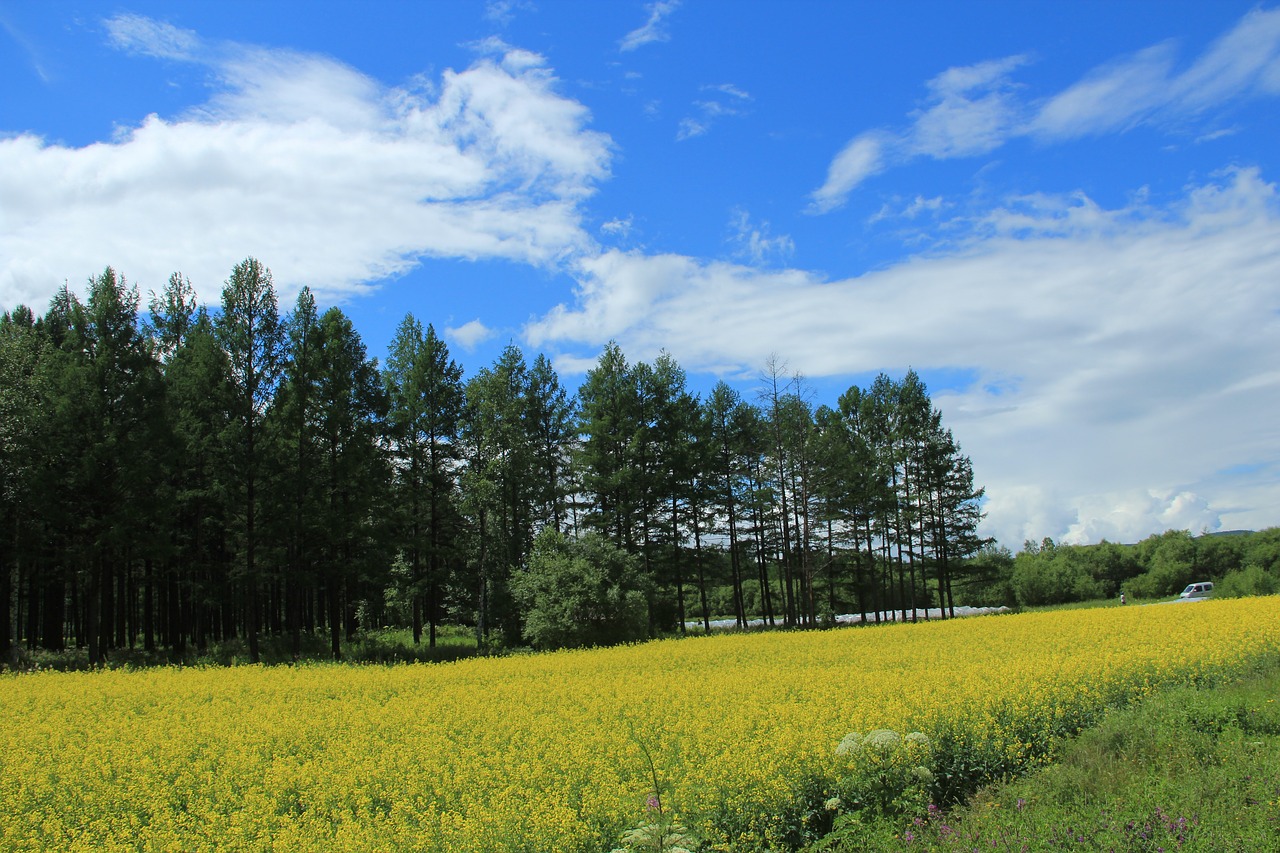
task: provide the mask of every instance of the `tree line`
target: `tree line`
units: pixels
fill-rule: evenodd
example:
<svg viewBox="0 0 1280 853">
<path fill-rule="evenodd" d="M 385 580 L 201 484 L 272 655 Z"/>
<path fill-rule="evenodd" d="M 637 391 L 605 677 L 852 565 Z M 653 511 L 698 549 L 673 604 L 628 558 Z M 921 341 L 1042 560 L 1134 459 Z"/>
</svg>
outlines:
<svg viewBox="0 0 1280 853">
<path fill-rule="evenodd" d="M 1038 542 L 1027 540 L 1016 555 L 1007 548 L 991 544 L 983 547 L 969 562 L 970 591 L 984 601 L 1016 607 L 1051 605 L 1114 598 L 1124 592 L 1130 599 L 1151 599 L 1177 595 L 1187 584 L 1213 580 L 1215 598 L 1280 593 L 1280 527 L 1255 531 L 1239 531 L 1193 536 L 1188 530 L 1169 530 L 1128 545 L 1105 541 L 1088 545 L 1061 544 L 1047 537 Z"/>
<path fill-rule="evenodd" d="M 805 383 L 770 360 L 754 402 L 721 381 L 704 399 L 687 388 L 685 373 L 670 355 L 634 364 L 611 342 L 572 395 L 543 354 L 529 363 L 515 344 L 468 379 L 433 328 L 407 314 L 381 367 L 339 307 L 320 313 L 308 288 L 282 317 L 269 269 L 252 257 L 234 267 L 213 310 L 198 305 L 193 285 L 177 272 L 142 311 L 139 290 L 110 268 L 89 280 L 84 302 L 64 285 L 42 316 L 21 305 L 0 316 L 0 641 L 16 649 L 81 647 L 95 665 L 122 647 L 180 653 L 239 637 L 255 662 L 264 637 L 287 640 L 298 654 L 305 637 L 326 636 L 334 658 L 361 629 L 397 624 L 431 646 L 444 623 L 471 627 L 480 646 L 572 644 L 579 635 L 539 629 L 551 621 L 600 624 L 582 643 L 709 628 L 714 615 L 786 626 L 815 626 L 834 613 L 854 609 L 868 618 L 913 618 L 928 605 L 954 608 L 956 586 L 969 582 L 964 559 L 978 551 L 982 490 L 917 374 L 851 387 L 834 406 L 813 406 Z M 564 598 L 571 584 L 547 581 L 566 567 L 621 567 L 592 577 L 596 596 L 629 603 L 630 614 Z"/>
</svg>

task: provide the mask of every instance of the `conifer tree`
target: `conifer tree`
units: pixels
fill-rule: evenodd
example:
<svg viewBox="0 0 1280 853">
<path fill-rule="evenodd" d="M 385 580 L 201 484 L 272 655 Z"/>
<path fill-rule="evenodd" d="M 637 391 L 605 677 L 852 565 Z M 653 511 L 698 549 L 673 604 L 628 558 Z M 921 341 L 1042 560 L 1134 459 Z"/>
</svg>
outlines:
<svg viewBox="0 0 1280 853">
<path fill-rule="evenodd" d="M 459 517 L 457 502 L 458 464 L 461 458 L 460 435 L 464 401 L 462 370 L 449 356 L 447 347 L 430 325 L 425 330 L 412 314 L 406 316 L 396 333 L 383 377 L 390 404 L 389 425 L 399 519 L 399 544 L 408 564 L 413 642 L 420 643 L 425 612 L 430 647 L 435 647 L 439 622 L 443 615 L 443 593 L 446 585 L 445 568 L 456 552 Z"/>
<path fill-rule="evenodd" d="M 250 257 L 235 266 L 222 292 L 222 309 L 217 321 L 218 334 L 228 359 L 233 397 L 229 438 L 230 487 L 237 494 L 240 555 L 239 577 L 244 594 L 245 622 L 251 661 L 260 661 L 259 635 L 262 619 L 261 592 L 262 577 L 258 561 L 261 491 L 269 454 L 262 428 L 268 408 L 273 400 L 282 371 L 284 339 L 271 272 L 259 260 Z"/>
</svg>

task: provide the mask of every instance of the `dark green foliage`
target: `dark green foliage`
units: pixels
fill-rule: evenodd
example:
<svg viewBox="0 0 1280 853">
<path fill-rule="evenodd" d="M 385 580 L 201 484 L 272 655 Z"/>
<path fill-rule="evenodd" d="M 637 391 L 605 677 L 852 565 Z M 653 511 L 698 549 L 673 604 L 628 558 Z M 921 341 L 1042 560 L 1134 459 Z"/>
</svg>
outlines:
<svg viewBox="0 0 1280 853">
<path fill-rule="evenodd" d="M 461 368 L 449 358 L 447 348 L 430 325 L 425 331 L 413 316 L 408 314 L 398 330 L 383 378 L 390 403 L 389 423 L 390 449 L 395 471 L 393 511 L 395 515 L 396 544 L 408 571 L 405 575 L 414 642 L 420 642 L 425 614 L 429 645 L 435 646 L 438 627 L 443 615 L 442 594 L 448 582 L 446 569 L 457 555 L 461 521 L 458 506 L 458 464 L 462 458 L 461 435 L 464 400 Z"/>
<path fill-rule="evenodd" d="M 1025 549 L 1015 557 L 1010 584 L 1018 603 L 1024 606 L 1034 606 L 1096 599 L 1109 596 L 1110 592 L 1094 574 L 1094 566 L 1084 557 L 1081 549 L 1070 546 L 1058 546 L 1048 539 L 1039 549 Z"/>
<path fill-rule="evenodd" d="M 1243 556 L 1240 564 L 1247 565 L 1256 565 L 1272 576 L 1280 578 L 1280 527 L 1268 529 L 1249 535 L 1243 547 Z"/>
<path fill-rule="evenodd" d="M 1145 573 L 1127 586 L 1136 597 L 1158 597 L 1177 594 L 1189 583 L 1199 580 L 1202 569 L 1198 561 L 1197 544 L 1187 531 L 1167 531 L 1153 543 L 1149 541 L 1139 548 L 1147 556 Z"/>
<path fill-rule="evenodd" d="M 611 342 L 573 400 L 542 354 L 530 366 L 514 344 L 468 382 L 433 329 L 407 316 L 381 373 L 341 310 L 320 311 L 306 287 L 282 321 L 271 272 L 250 257 L 232 269 L 216 311 L 198 307 L 193 284 L 176 272 L 140 318 L 137 292 L 110 268 L 90 281 L 86 303 L 64 286 L 43 318 L 17 307 L 0 323 L 0 462 L 0 587 L 5 645 L 85 647 L 97 666 L 142 650 L 176 657 L 242 641 L 252 661 L 283 639 L 299 658 L 321 636 L 334 656 L 361 630 L 401 623 L 430 644 L 449 621 L 473 629 L 480 646 L 514 646 L 535 635 L 512 584 L 531 575 L 531 545 L 544 529 L 571 537 L 593 530 L 635 561 L 627 598 L 643 593 L 644 635 L 655 636 L 729 614 L 743 627 L 758 616 L 770 625 L 817 626 L 852 608 L 877 614 L 953 601 L 952 580 L 966 578 L 963 557 L 976 549 L 981 489 L 917 376 L 879 377 L 870 390 L 850 389 L 839 410 L 811 405 L 806 384 L 771 365 L 759 406 L 722 383 L 703 401 L 688 391 L 684 372 L 670 354 L 634 364 Z"/>
<path fill-rule="evenodd" d="M 328 617 L 333 657 L 341 657 L 341 631 L 351 638 L 358 628 L 357 604 L 382 601 L 389 558 L 384 549 L 384 498 L 388 474 L 380 443 L 387 404 L 376 362 L 367 358 L 365 349 L 349 320 L 340 309 L 331 308 L 320 318 L 317 360 L 317 455 L 316 488 L 321 498 L 320 521 L 315 548 L 329 611 Z"/>
<path fill-rule="evenodd" d="M 647 634 L 647 585 L 636 559 L 596 533 L 573 539 L 547 528 L 535 540 L 526 569 L 514 574 L 511 580 L 512 593 L 522 609 L 525 635 L 538 648 L 601 646 L 643 639 Z"/>
<path fill-rule="evenodd" d="M 1269 595 L 1280 592 L 1280 579 L 1269 573 L 1257 564 L 1250 564 L 1242 569 L 1227 571 L 1216 584 L 1214 590 L 1214 597 L 1230 598 L 1260 595 Z"/>
<path fill-rule="evenodd" d="M 1193 536 L 1187 531 L 1166 531 L 1134 545 L 1121 545 L 1104 541 L 1095 545 L 1063 545 L 1046 538 L 1039 544 L 1027 541 L 1017 556 L 984 549 L 967 562 L 965 571 L 973 576 L 975 590 L 968 603 L 1002 603 L 1030 606 L 1054 605 L 1117 597 L 1122 591 L 1130 599 L 1149 599 L 1176 595 L 1190 582 L 1215 581 L 1215 596 L 1270 594 L 1280 590 L 1280 560 L 1273 559 L 1280 539 L 1280 529 L 1273 528 L 1257 532 L 1234 532 L 1230 535 Z M 1007 593 L 1013 600 L 1001 599 Z"/>
<path fill-rule="evenodd" d="M 260 492 L 265 484 L 269 448 L 263 430 L 267 411 L 274 397 L 281 374 L 284 344 L 271 272 L 255 258 L 249 258 L 236 265 L 222 292 L 222 310 L 215 324 L 228 361 L 232 403 L 228 429 L 229 484 L 234 490 L 235 521 L 239 559 L 236 571 L 245 592 L 246 624 L 251 662 L 259 659 L 259 634 L 263 617 L 261 600 L 263 579 L 258 563 L 261 517 Z"/>
<path fill-rule="evenodd" d="M 1008 548 L 990 542 L 962 564 L 964 580 L 957 588 L 957 600 L 959 604 L 973 606 L 1014 606 L 1018 603 L 1011 581 L 1015 558 Z"/>
<path fill-rule="evenodd" d="M 586 516 L 587 524 L 622 548 L 634 553 L 641 538 L 641 515 L 646 505 L 643 478 L 648 474 L 643 456 L 647 439 L 641 407 L 642 401 L 638 375 L 615 342 L 610 342 L 579 390 L 579 428 L 582 438 L 577 460 L 583 490 L 592 498 L 592 508 Z"/>
</svg>

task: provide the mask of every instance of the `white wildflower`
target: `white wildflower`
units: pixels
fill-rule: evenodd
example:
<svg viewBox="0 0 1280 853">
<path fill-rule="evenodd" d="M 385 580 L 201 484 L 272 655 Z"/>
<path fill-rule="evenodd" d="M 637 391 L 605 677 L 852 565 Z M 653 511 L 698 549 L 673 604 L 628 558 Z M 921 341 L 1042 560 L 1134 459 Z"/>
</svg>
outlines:
<svg viewBox="0 0 1280 853">
<path fill-rule="evenodd" d="M 841 755 L 854 754 L 860 751 L 862 743 L 862 737 L 858 732 L 853 732 L 846 735 L 840 742 L 836 749 L 836 754 Z"/>
<path fill-rule="evenodd" d="M 881 729 L 868 733 L 863 740 L 863 746 L 871 748 L 881 752 L 888 752 L 896 748 L 901 743 L 901 738 L 895 730 Z"/>
</svg>

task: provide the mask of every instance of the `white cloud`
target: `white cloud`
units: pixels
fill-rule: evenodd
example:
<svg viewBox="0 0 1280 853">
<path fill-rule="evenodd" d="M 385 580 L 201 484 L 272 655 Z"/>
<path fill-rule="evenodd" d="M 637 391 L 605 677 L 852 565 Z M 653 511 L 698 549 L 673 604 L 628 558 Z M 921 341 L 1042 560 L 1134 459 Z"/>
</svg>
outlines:
<svg viewBox="0 0 1280 853">
<path fill-rule="evenodd" d="M 1239 99 L 1280 95 L 1280 10 L 1254 9 L 1206 49 L 1186 71 L 1175 73 L 1176 45 L 1167 41 L 1098 66 L 1065 90 L 1036 101 L 1026 99 L 1010 75 L 1029 59 L 1021 55 L 948 69 L 928 82 L 926 105 L 910 115 L 911 122 L 902 130 L 878 129 L 857 134 L 833 159 L 826 182 L 811 195 L 810 212 L 825 213 L 839 208 L 862 181 L 892 165 L 923 156 L 938 159 L 975 156 L 993 151 L 1012 139 L 1029 135 L 1045 142 L 1061 142 L 1089 136 L 1124 132 L 1142 125 L 1178 130 Z M 1219 129 L 1194 134 L 1201 140 L 1216 138 Z"/>
<path fill-rule="evenodd" d="M 1026 56 L 1015 56 L 1004 59 L 949 69 L 928 82 L 930 93 L 926 108 L 917 113 L 907 147 L 911 153 L 938 158 L 969 156 L 984 153 L 1000 146 L 1018 121 L 1020 109 L 1013 97 L 1013 88 L 1008 79 L 1010 72 L 1027 61 Z"/>
<path fill-rule="evenodd" d="M 1009 545 L 1031 538 L 1150 532 L 1164 524 L 1256 526 L 1280 503 L 1280 487 L 1273 482 L 1247 490 L 1215 473 L 1233 466 L 1277 459 L 1280 443 L 1270 426 L 1280 418 L 1275 365 L 1280 359 L 1280 216 L 1275 188 L 1253 170 L 1240 170 L 1190 190 L 1179 204 L 1157 209 L 1140 200 L 1130 207 L 1106 210 L 1083 196 L 1024 198 L 968 222 L 971 235 L 951 248 L 847 280 L 829 281 L 799 269 L 771 271 L 680 256 L 611 251 L 581 261 L 576 303 L 557 307 L 525 329 L 532 345 L 597 346 L 615 338 L 632 358 L 649 359 L 665 348 L 689 370 L 749 371 L 778 351 L 801 373 L 814 378 L 888 370 L 951 368 L 972 373 L 971 386 L 934 393 L 990 495 L 988 529 Z M 1123 506 L 1148 492 L 1156 494 L 1140 512 Z M 1028 518 L 1047 527 L 1021 531 Z"/>
<path fill-rule="evenodd" d="M 921 156 L 949 158 L 985 153 L 1000 146 L 1019 123 L 1021 109 L 1013 97 L 1014 87 L 1008 79 L 1010 72 L 1026 62 L 1025 55 L 948 69 L 928 83 L 929 94 L 925 108 L 912 113 L 913 123 L 901 133 L 882 129 L 867 131 L 856 136 L 832 160 L 825 183 L 810 195 L 809 213 L 824 214 L 841 207 L 851 192 L 867 178 L 893 165 Z"/>
<path fill-rule="evenodd" d="M 740 208 L 734 210 L 731 216 L 729 241 L 734 251 L 734 256 L 757 266 L 765 266 L 775 260 L 786 260 L 794 254 L 795 248 L 794 242 L 789 235 L 772 235 L 769 222 L 753 223 L 748 212 Z"/>
<path fill-rule="evenodd" d="M 109 41 L 114 47 L 130 52 L 152 57 L 179 60 L 191 60 L 201 48 L 200 39 L 195 32 L 135 14 L 121 14 L 104 21 Z"/>
<path fill-rule="evenodd" d="M 4 15 L 0 15 L 0 29 L 25 53 L 33 71 L 42 82 L 49 83 L 56 79 L 42 55 L 42 51 L 37 47 L 36 43 L 9 21 Z"/>
<path fill-rule="evenodd" d="M 411 268 L 423 257 L 503 258 L 546 267 L 595 245 L 583 228 L 580 206 L 608 174 L 612 146 L 606 135 L 589 130 L 587 108 L 557 93 L 557 81 L 537 54 L 513 50 L 443 74 L 437 84 L 391 88 L 327 57 L 232 44 L 202 44 L 187 32 L 134 16 L 113 19 L 113 43 L 134 51 L 206 62 L 218 87 L 206 103 L 177 118 L 151 116 L 113 141 L 72 148 L 27 135 L 0 140 L 0 305 L 29 304 L 39 310 L 66 278 L 75 286 L 109 263 L 143 287 L 159 289 L 174 269 L 187 273 L 206 301 L 214 299 L 233 264 L 250 254 L 270 263 L 283 296 L 305 283 L 330 299 L 361 291 Z"/>
<path fill-rule="evenodd" d="M 600 230 L 606 234 L 612 237 L 625 239 L 630 236 L 634 226 L 634 215 L 628 215 L 627 219 L 616 218 L 604 223 L 600 226 Z"/>
<path fill-rule="evenodd" d="M 1060 139 L 1127 130 L 1139 124 L 1178 125 L 1239 98 L 1280 94 L 1280 10 L 1254 10 L 1246 14 L 1232 29 L 1219 38 L 1183 73 L 1174 73 L 1175 46 L 1171 43 L 1159 44 L 1094 70 L 1078 83 L 1047 101 L 1027 130 L 1041 137 Z"/>
<path fill-rule="evenodd" d="M 1126 130 L 1150 115 L 1165 97 L 1168 90 L 1168 76 L 1173 63 L 1172 45 L 1167 43 L 1145 49 L 1135 55 L 1093 70 L 1084 79 L 1048 100 L 1028 126 L 1028 131 L 1038 136 L 1055 139 L 1065 139 Z"/>
<path fill-rule="evenodd" d="M 886 202 L 879 210 L 868 219 L 868 224 L 894 219 L 915 220 L 923 215 L 930 217 L 937 217 L 949 204 L 940 196 L 928 198 L 918 195 L 913 199 L 904 205 L 901 198 L 894 198 L 891 203 Z"/>
<path fill-rule="evenodd" d="M 677 128 L 677 141 L 682 141 L 701 136 L 708 132 L 710 127 L 707 123 L 690 117 L 686 117 L 681 120 Z"/>
<path fill-rule="evenodd" d="M 1105 539 L 1112 542 L 1131 543 L 1157 532 L 1168 530 L 1188 530 L 1194 534 L 1222 529 L 1220 513 L 1211 507 L 1206 499 L 1190 491 L 1169 492 L 1152 489 L 1137 489 L 1113 493 L 1085 495 L 1078 498 L 1078 518 L 1058 540 L 1068 544 L 1082 544 L 1095 543 Z"/>
<path fill-rule="evenodd" d="M 525 12 L 534 11 L 536 7 L 533 3 L 520 0 L 492 0 L 486 4 L 483 16 L 485 20 L 491 21 L 501 26 L 508 26 L 515 18 L 517 12 Z"/>
<path fill-rule="evenodd" d="M 1240 95 L 1280 95 L 1280 10 L 1254 9 L 1245 15 L 1233 29 L 1221 37 L 1184 73 L 1173 82 L 1171 96 L 1181 110 L 1194 111 L 1215 107 L 1224 101 Z"/>
<path fill-rule="evenodd" d="M 630 32 L 620 41 L 619 46 L 620 51 L 627 52 L 651 43 L 668 41 L 670 37 L 666 27 L 666 18 L 680 6 L 678 0 L 661 0 L 650 4 L 646 8 L 649 14 L 649 18 L 644 25 Z"/>
<path fill-rule="evenodd" d="M 746 114 L 746 107 L 753 99 L 751 95 L 730 83 L 715 85 L 705 85 L 699 88 L 709 96 L 695 101 L 694 106 L 698 111 L 697 115 L 682 119 L 677 130 L 677 142 L 707 134 L 715 120 L 725 117 L 741 116 Z"/>
<path fill-rule="evenodd" d="M 843 205 L 849 193 L 866 178 L 883 170 L 886 164 L 884 150 L 892 141 L 885 133 L 867 132 L 853 139 L 835 158 L 829 166 L 827 178 L 823 185 L 811 194 L 811 203 L 808 210 L 814 213 L 826 213 Z"/>
<path fill-rule="evenodd" d="M 458 327 L 447 327 L 445 331 L 446 335 L 461 346 L 465 351 L 471 351 L 478 345 L 492 338 L 496 333 L 476 318 Z"/>
</svg>

